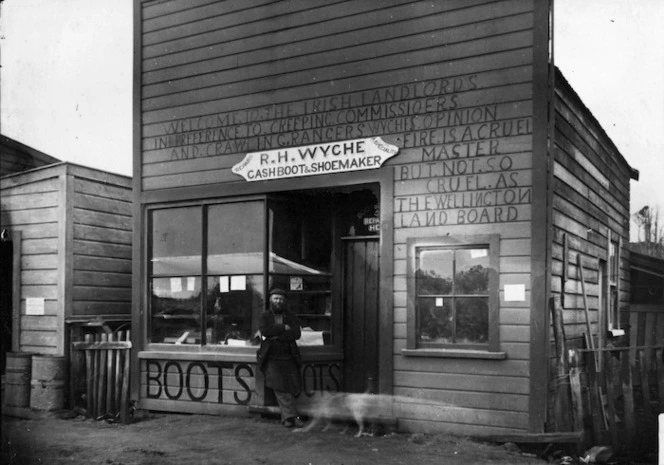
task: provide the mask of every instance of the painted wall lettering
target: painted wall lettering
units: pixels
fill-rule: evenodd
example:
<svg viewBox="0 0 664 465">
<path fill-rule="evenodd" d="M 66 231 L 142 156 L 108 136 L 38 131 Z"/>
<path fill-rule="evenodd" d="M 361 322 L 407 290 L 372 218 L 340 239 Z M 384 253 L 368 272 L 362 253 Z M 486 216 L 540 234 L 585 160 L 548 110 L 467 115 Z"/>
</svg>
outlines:
<svg viewBox="0 0 664 465">
<path fill-rule="evenodd" d="M 165 397 L 171 400 L 186 400 L 194 402 L 206 402 L 229 403 L 224 401 L 224 391 L 231 393 L 235 404 L 246 405 L 250 403 L 254 391 L 252 387 L 255 381 L 253 369 L 249 364 L 238 364 L 230 362 L 201 362 L 167 361 L 145 360 L 145 375 L 146 397 L 154 399 Z M 225 386 L 224 375 L 233 381 L 232 386 Z M 212 385 L 210 380 L 216 376 L 216 384 Z"/>
<path fill-rule="evenodd" d="M 342 370 L 340 365 L 336 363 L 311 363 L 303 365 L 302 370 L 303 392 L 308 397 L 312 397 L 319 391 L 324 391 L 337 392 L 341 390 L 341 376 Z"/>
<path fill-rule="evenodd" d="M 471 92 L 478 88 L 478 74 L 447 79 L 438 79 L 398 85 L 372 90 L 271 105 L 239 111 L 228 112 L 167 122 L 160 127 L 154 127 L 147 131 L 143 149 L 150 162 L 183 160 L 325 142 L 335 140 L 350 139 L 403 133 L 454 125 L 496 121 L 497 105 L 477 106 Z"/>
</svg>

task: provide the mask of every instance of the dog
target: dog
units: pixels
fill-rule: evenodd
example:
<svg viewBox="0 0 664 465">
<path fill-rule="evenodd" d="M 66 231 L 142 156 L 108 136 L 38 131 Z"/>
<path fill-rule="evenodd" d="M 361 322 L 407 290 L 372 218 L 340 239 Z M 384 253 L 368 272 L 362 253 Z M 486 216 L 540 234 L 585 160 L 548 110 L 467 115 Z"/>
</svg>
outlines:
<svg viewBox="0 0 664 465">
<path fill-rule="evenodd" d="M 320 398 L 309 408 L 311 420 L 305 427 L 295 429 L 294 432 L 301 433 L 308 432 L 322 424 L 323 432 L 327 431 L 334 420 L 353 420 L 357 425 L 358 431 L 355 437 L 372 435 L 366 432 L 366 424 L 370 418 L 386 417 L 391 414 L 392 404 L 392 396 L 379 394 L 372 394 L 368 392 L 358 393 L 336 393 L 322 392 Z M 341 433 L 347 432 L 348 426 Z"/>
</svg>

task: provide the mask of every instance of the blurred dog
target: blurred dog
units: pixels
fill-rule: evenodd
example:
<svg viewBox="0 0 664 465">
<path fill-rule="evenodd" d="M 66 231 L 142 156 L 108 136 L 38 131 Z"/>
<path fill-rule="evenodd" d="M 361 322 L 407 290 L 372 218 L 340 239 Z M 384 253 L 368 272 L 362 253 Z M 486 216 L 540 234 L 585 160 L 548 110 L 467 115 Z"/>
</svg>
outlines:
<svg viewBox="0 0 664 465">
<path fill-rule="evenodd" d="M 365 432 L 367 421 L 372 418 L 387 417 L 391 415 L 392 401 L 393 396 L 367 393 L 336 393 L 322 392 L 320 399 L 311 406 L 310 411 L 311 420 L 306 426 L 294 430 L 294 432 L 307 432 L 323 424 L 323 431 L 327 431 L 334 420 L 352 420 L 358 425 L 358 431 L 355 437 L 359 437 L 370 434 Z M 341 432 L 347 432 L 348 426 Z"/>
</svg>

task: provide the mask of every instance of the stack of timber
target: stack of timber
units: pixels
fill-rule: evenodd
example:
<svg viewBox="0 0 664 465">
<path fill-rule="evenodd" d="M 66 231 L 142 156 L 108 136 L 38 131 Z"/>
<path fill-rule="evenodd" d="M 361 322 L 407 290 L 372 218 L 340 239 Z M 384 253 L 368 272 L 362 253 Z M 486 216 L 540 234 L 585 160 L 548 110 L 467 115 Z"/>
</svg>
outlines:
<svg viewBox="0 0 664 465">
<path fill-rule="evenodd" d="M 128 420 L 128 400 L 131 346 L 129 330 L 106 334 L 86 334 L 84 342 L 76 342 L 72 344 L 74 349 L 81 350 L 85 352 L 86 392 L 86 407 L 87 416 L 97 419 L 115 418 L 126 424 Z"/>
</svg>

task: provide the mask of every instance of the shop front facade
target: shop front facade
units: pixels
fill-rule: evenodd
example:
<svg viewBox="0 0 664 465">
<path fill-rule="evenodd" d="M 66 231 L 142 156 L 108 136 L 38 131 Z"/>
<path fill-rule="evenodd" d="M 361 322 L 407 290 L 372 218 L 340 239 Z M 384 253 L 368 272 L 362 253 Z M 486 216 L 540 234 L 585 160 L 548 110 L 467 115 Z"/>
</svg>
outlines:
<svg viewBox="0 0 664 465">
<path fill-rule="evenodd" d="M 134 170 L 134 256 L 132 397 L 140 408 L 177 412 L 232 414 L 275 404 L 256 365 L 258 315 L 266 308 L 270 288 L 283 288 L 302 325 L 303 402 L 324 391 L 384 393 L 394 397 L 394 412 L 401 430 L 481 435 L 545 431 L 547 419 L 550 333 L 547 301 L 551 295 L 552 162 L 550 147 L 554 71 L 549 56 L 549 1 L 450 1 L 440 2 L 232 2 L 136 1 L 136 118 Z"/>
</svg>

